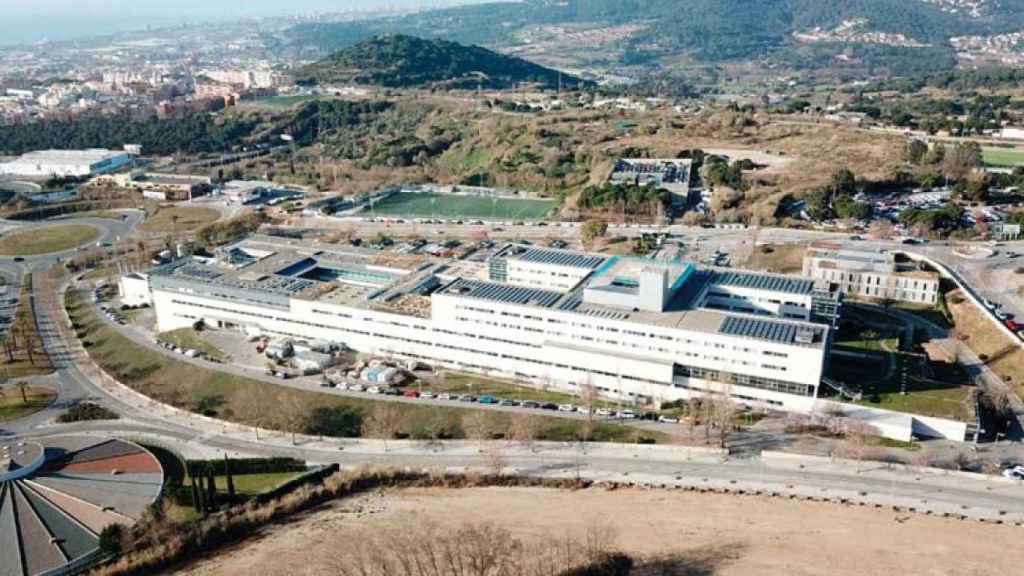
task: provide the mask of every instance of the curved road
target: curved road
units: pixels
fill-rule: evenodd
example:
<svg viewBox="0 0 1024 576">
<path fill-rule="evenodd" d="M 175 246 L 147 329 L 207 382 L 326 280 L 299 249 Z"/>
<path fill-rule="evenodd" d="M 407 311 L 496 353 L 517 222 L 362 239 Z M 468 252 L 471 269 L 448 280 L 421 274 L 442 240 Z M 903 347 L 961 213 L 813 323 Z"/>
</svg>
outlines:
<svg viewBox="0 0 1024 576">
<path fill-rule="evenodd" d="M 955 514 L 1024 524 L 1024 486 L 997 478 L 965 478 L 955 474 L 926 474 L 892 469 L 881 463 L 849 464 L 810 459 L 794 463 L 788 459 L 764 458 L 726 459 L 708 451 L 669 446 L 541 444 L 535 447 L 490 443 L 503 452 L 506 467 L 522 473 L 551 476 L 581 476 L 586 478 L 708 488 L 759 490 L 800 497 L 829 498 L 930 511 L 937 514 Z M 80 368 L 81 349 L 76 342 L 68 342 L 63 335 L 64 317 L 54 315 L 59 304 L 56 287 L 50 287 L 52 293 L 35 295 L 47 301 L 35 301 L 41 335 L 58 371 L 51 378 L 59 393 L 57 405 L 12 425 L 1 434 L 25 437 L 75 432 L 134 437 L 161 444 L 185 453 L 211 456 L 227 451 L 235 454 L 292 456 L 313 462 L 336 462 L 348 467 L 366 464 L 381 464 L 427 468 L 486 468 L 493 458 L 476 443 L 457 442 L 434 444 L 356 440 L 323 440 L 301 437 L 295 446 L 287 435 L 275 434 L 257 440 L 252 430 L 169 411 L 153 403 L 134 401 L 130 395 L 112 393 L 95 382 Z M 53 425 L 52 419 L 64 406 L 87 398 L 98 402 L 123 415 L 119 421 Z M 30 259 L 25 270 L 42 271 L 55 263 L 59 253 Z M 106 237 L 122 235 L 131 228 L 108 227 Z M 102 227 L 114 221 L 97 220 Z"/>
</svg>

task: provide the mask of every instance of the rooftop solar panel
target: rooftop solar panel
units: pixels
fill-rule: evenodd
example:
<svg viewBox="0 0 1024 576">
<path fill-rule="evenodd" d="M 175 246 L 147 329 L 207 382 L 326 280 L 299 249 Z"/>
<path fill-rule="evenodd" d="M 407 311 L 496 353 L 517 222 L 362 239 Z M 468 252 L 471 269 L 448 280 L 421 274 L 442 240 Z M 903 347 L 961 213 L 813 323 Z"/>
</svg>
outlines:
<svg viewBox="0 0 1024 576">
<path fill-rule="evenodd" d="M 741 287 L 796 294 L 810 294 L 813 289 L 813 281 L 809 280 L 754 273 L 736 272 L 716 272 L 713 276 L 711 282 L 716 285 Z"/>
<path fill-rule="evenodd" d="M 730 316 L 726 318 L 719 328 L 719 332 L 723 334 L 732 335 L 788 344 L 796 342 L 797 327 L 786 323 L 754 318 Z"/>
<path fill-rule="evenodd" d="M 571 252 L 540 248 L 531 248 L 520 254 L 511 256 L 522 261 L 534 262 L 589 269 L 597 268 L 605 259 L 603 257 L 582 253 Z"/>
<path fill-rule="evenodd" d="M 444 291 L 445 293 L 492 301 L 546 307 L 553 306 L 561 296 L 559 292 L 471 280 L 460 279 L 448 286 Z"/>
</svg>

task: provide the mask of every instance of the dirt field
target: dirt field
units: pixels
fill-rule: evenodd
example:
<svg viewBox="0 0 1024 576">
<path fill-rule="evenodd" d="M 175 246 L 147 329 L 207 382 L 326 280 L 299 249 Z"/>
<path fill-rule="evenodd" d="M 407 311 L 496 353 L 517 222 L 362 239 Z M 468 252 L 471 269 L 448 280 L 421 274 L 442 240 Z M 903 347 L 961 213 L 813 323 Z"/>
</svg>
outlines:
<svg viewBox="0 0 1024 576">
<path fill-rule="evenodd" d="M 526 543 L 550 536 L 579 533 L 596 523 L 614 527 L 618 548 L 635 555 L 677 554 L 689 560 L 690 570 L 670 574 L 789 576 L 798 575 L 922 575 L 991 576 L 1020 573 L 1014 549 L 1018 548 L 1022 529 L 830 504 L 797 502 L 759 497 L 742 497 L 662 491 L 624 490 L 613 492 L 595 489 L 576 492 L 526 488 L 516 489 L 485 488 L 459 490 L 421 489 L 370 495 L 334 504 L 290 524 L 268 528 L 254 540 L 179 572 L 196 576 L 213 576 L 257 573 L 262 576 L 329 573 L 316 559 L 325 559 L 339 539 L 359 538 L 383 527 L 407 526 L 410 543 L 416 543 L 415 526 L 429 522 L 453 529 L 492 520 Z"/>
</svg>

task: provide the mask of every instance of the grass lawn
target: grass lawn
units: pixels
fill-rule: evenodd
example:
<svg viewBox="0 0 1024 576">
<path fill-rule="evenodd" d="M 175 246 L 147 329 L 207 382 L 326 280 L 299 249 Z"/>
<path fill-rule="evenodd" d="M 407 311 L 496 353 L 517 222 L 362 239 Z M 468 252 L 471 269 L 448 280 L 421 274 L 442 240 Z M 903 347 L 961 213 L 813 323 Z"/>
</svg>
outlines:
<svg viewBox="0 0 1024 576">
<path fill-rule="evenodd" d="M 0 255 L 13 256 L 25 256 L 43 254 L 68 250 L 93 242 L 100 237 L 100 230 L 94 226 L 79 224 L 66 224 L 13 232 L 0 238 Z"/>
<path fill-rule="evenodd" d="M 150 233 L 184 232 L 194 230 L 216 221 L 220 218 L 220 214 L 216 209 L 197 207 L 176 207 L 160 207 L 139 226 L 140 230 Z"/>
<path fill-rule="evenodd" d="M 248 474 L 241 475 L 233 474 L 233 482 L 237 493 L 248 495 L 257 495 L 269 491 L 302 474 L 302 472 L 280 472 L 278 473 Z M 219 491 L 227 492 L 227 476 L 215 476 L 215 485 Z M 184 482 L 186 486 L 190 485 L 191 480 L 187 476 Z"/>
<path fill-rule="evenodd" d="M 900 412 L 953 419 L 963 421 L 971 419 L 973 411 L 966 401 L 972 389 L 966 376 L 958 370 L 939 368 L 934 379 L 927 380 L 915 376 L 914 357 L 903 354 L 896 354 L 896 369 L 885 378 L 880 365 L 851 359 L 835 357 L 831 360 L 829 371 L 833 377 L 849 384 L 860 385 L 865 395 L 857 404 Z M 902 373 L 905 366 L 908 372 L 907 394 L 901 394 Z"/>
<path fill-rule="evenodd" d="M 471 394 L 477 396 L 489 395 L 501 399 L 513 399 L 560 404 L 570 404 L 581 405 L 582 401 L 576 396 L 558 391 L 548 391 L 521 385 L 511 382 L 477 375 L 448 372 L 443 385 L 431 386 L 424 385 L 424 389 L 430 389 L 436 392 L 445 392 L 463 394 Z M 612 404 L 605 402 L 596 402 L 601 406 Z"/>
<path fill-rule="evenodd" d="M 1024 150 L 1013 148 L 991 147 L 982 147 L 983 160 L 985 164 L 993 166 L 1000 166 L 1011 167 L 1024 165 Z"/>
<path fill-rule="evenodd" d="M 172 343 L 182 348 L 198 350 L 210 358 L 221 361 L 225 361 L 229 358 L 223 351 L 203 339 L 201 333 L 197 332 L 191 328 L 184 328 L 176 330 L 162 333 L 158 335 L 158 339 Z"/>
<path fill-rule="evenodd" d="M 0 396 L 0 422 L 10 422 L 32 414 L 44 409 L 52 403 L 56 397 L 56 392 L 45 388 L 29 387 L 26 391 L 27 402 L 23 401 L 21 391 L 15 386 L 4 387 L 4 396 Z"/>
<path fill-rule="evenodd" d="M 401 192 L 375 204 L 373 210 L 366 213 L 380 215 L 419 217 L 500 219 L 527 220 L 541 220 L 555 207 L 555 202 L 550 200 L 507 198 L 493 199 L 489 197 L 426 193 L 411 193 Z"/>
<path fill-rule="evenodd" d="M 204 409 L 207 414 L 226 420 L 281 430 L 288 430 L 289 414 L 307 415 L 319 407 L 346 407 L 355 409 L 365 416 L 387 402 L 340 396 L 313 391 L 299 390 L 183 362 L 165 354 L 138 345 L 98 318 L 91 307 L 70 290 L 66 296 L 66 304 L 77 332 L 92 357 L 112 375 L 141 393 L 163 402 L 188 410 Z M 430 438 L 427 431 L 440 422 L 446 435 L 455 438 L 464 437 L 463 418 L 484 412 L 491 428 L 499 433 L 508 429 L 521 416 L 478 408 L 442 407 L 404 403 L 388 403 L 400 412 L 398 435 L 414 438 Z M 582 427 L 583 422 L 535 415 L 539 420 L 539 438 L 551 440 L 572 440 Z M 613 424 L 600 424 L 593 433 L 597 441 L 630 441 L 637 438 L 636 429 Z M 667 435 L 644 431 L 642 436 L 663 442 L 669 439 Z"/>
<path fill-rule="evenodd" d="M 871 354 L 870 359 L 838 356 L 833 356 L 829 370 L 832 377 L 862 391 L 863 397 L 859 404 L 902 412 L 964 420 L 971 418 L 972 410 L 965 402 L 972 388 L 969 378 L 955 366 L 940 362 L 931 362 L 926 373 L 925 367 L 929 360 L 921 355 L 899 352 L 899 331 L 883 327 L 892 320 L 880 312 L 875 312 L 868 308 L 849 308 L 845 319 L 835 337 L 836 349 Z M 906 372 L 906 394 L 902 394 L 904 378 Z"/>
<path fill-rule="evenodd" d="M 806 252 L 806 246 L 801 244 L 765 244 L 767 245 L 756 246 L 752 252 L 751 256 L 741 267 L 777 273 L 798 273 L 802 271 L 803 259 Z"/>
</svg>

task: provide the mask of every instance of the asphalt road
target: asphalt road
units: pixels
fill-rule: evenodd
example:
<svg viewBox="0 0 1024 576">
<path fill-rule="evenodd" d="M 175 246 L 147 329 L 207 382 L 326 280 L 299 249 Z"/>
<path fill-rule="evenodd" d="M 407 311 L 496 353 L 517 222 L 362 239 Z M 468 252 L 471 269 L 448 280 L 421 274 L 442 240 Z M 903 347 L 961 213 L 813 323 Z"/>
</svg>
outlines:
<svg viewBox="0 0 1024 576">
<path fill-rule="evenodd" d="M 979 515 L 1007 514 L 1024 522 L 1024 489 L 1020 485 L 990 480 L 965 479 L 954 475 L 934 476 L 894 470 L 873 463 L 860 466 L 822 464 L 801 467 L 755 458 L 728 460 L 704 457 L 690 458 L 682 447 L 673 458 L 645 459 L 630 446 L 595 448 L 596 453 L 564 445 L 544 447 L 538 451 L 508 448 L 507 466 L 523 473 L 560 476 L 577 475 L 593 478 L 711 486 L 755 486 L 808 494 L 871 498 L 884 502 L 961 511 L 977 511 Z M 409 445 L 401 450 L 389 450 L 371 442 L 319 442 L 305 438 L 296 446 L 280 435 L 256 441 L 252 434 L 212 425 L 203 420 L 165 417 L 154 410 L 132 405 L 111 394 L 89 379 L 78 366 L 75 348 L 63 340 L 57 327 L 64 318 L 51 316 L 51 311 L 36 299 L 41 335 L 58 368 L 53 382 L 58 391 L 58 405 L 8 426 L 2 435 L 24 437 L 76 432 L 147 438 L 168 446 L 210 453 L 229 452 L 240 454 L 293 456 L 313 462 L 337 462 L 347 467 L 368 464 L 382 464 L 428 468 L 486 467 L 489 456 L 474 450 Z M 62 407 L 83 399 L 92 399 L 122 414 L 123 420 L 55 426 L 50 422 Z M 30 259 L 24 269 L 41 271 L 54 263 L 59 254 Z M 760 239 L 806 241 L 806 234 L 772 231 Z M 104 238 L 120 236 L 131 228 L 106 227 Z M 12 263 L 0 260 L 0 267 L 7 271 Z M 722 234 L 723 239 L 736 233 Z"/>
</svg>

